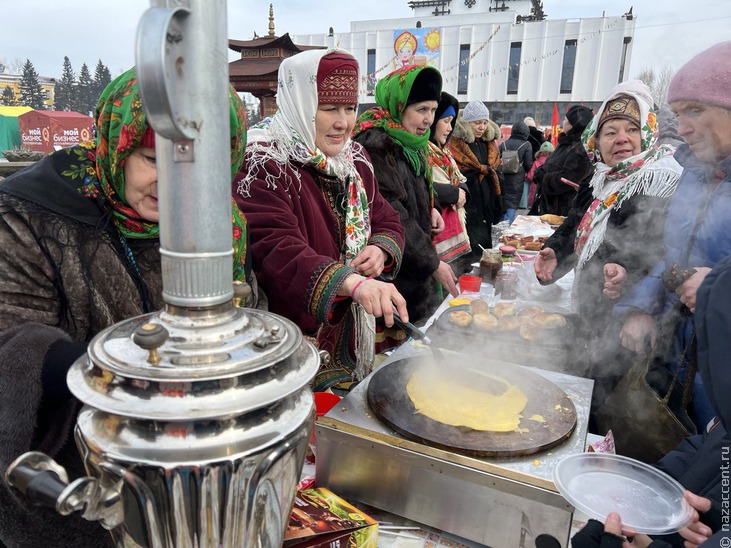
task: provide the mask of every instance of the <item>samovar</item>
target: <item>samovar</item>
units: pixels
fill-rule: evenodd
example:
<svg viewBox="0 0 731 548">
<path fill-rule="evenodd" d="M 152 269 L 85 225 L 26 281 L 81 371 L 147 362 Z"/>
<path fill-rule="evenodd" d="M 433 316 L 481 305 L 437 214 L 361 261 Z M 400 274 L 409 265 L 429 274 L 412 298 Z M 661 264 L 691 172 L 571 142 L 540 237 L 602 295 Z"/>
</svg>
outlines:
<svg viewBox="0 0 731 548">
<path fill-rule="evenodd" d="M 69 483 L 65 470 L 47 456 L 36 452 L 21 455 L 6 471 L 5 480 L 34 503 L 52 505 L 62 514 L 77 512 L 109 529 L 117 546 L 173 547 L 281 546 L 314 418 L 314 402 L 308 384 L 320 365 L 318 353 L 292 322 L 271 313 L 235 306 L 252 291 L 244 284 L 233 290 L 232 267 L 226 0 L 172 0 L 155 2 L 143 17 L 137 36 L 137 69 L 143 103 L 156 136 L 164 310 L 123 321 L 100 332 L 68 373 L 69 390 L 84 404 L 76 423 L 75 438 L 88 475 Z"/>
</svg>

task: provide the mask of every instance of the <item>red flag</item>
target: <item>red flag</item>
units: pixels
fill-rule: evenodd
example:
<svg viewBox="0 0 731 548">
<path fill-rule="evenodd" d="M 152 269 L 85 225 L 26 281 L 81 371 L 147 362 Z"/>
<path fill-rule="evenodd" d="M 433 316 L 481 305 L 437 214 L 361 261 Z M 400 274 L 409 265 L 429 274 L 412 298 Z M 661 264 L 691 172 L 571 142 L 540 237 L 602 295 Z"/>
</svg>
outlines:
<svg viewBox="0 0 731 548">
<path fill-rule="evenodd" d="M 557 144 L 557 140 L 559 133 L 560 129 L 559 124 L 559 116 L 557 104 L 558 103 L 554 103 L 554 106 L 552 118 L 552 134 L 551 143 L 555 148 Z"/>
</svg>

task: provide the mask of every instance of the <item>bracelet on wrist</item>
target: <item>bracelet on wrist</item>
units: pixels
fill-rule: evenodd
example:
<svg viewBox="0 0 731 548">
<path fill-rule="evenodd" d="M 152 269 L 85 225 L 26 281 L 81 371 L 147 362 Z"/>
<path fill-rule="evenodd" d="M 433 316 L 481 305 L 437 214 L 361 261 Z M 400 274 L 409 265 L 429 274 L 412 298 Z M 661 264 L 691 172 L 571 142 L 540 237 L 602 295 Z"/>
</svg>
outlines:
<svg viewBox="0 0 731 548">
<path fill-rule="evenodd" d="M 368 276 L 369 277 L 364 277 L 359 280 L 355 285 L 351 291 L 350 294 L 351 299 L 355 300 L 355 292 L 364 281 L 372 279 L 372 277 Z"/>
</svg>

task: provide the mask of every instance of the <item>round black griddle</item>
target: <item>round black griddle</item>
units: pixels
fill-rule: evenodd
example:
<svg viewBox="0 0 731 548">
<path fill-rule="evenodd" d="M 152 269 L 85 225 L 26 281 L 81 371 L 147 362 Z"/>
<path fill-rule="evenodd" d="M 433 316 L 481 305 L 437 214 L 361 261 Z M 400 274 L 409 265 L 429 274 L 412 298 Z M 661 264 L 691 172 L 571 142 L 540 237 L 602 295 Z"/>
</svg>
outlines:
<svg viewBox="0 0 731 548">
<path fill-rule="evenodd" d="M 527 396 L 528 402 L 519 425 L 519 430 L 508 432 L 487 432 L 444 424 L 417 413 L 406 391 L 406 386 L 415 367 L 419 367 L 419 358 L 408 358 L 385 365 L 371 377 L 367 392 L 367 400 L 372 410 L 380 420 L 408 439 L 439 448 L 472 456 L 493 457 L 506 457 L 530 455 L 557 445 L 569 437 L 576 426 L 576 411 L 573 403 L 563 390 L 543 377 L 521 367 L 499 362 L 483 362 L 490 365 L 489 372 L 517 385 Z M 534 415 L 541 415 L 546 422 L 539 422 L 527 419 Z M 469 381 L 470 372 L 459 372 L 459 378 Z M 457 376 L 446 371 L 445 382 Z M 478 374 L 472 373 L 477 381 Z"/>
</svg>

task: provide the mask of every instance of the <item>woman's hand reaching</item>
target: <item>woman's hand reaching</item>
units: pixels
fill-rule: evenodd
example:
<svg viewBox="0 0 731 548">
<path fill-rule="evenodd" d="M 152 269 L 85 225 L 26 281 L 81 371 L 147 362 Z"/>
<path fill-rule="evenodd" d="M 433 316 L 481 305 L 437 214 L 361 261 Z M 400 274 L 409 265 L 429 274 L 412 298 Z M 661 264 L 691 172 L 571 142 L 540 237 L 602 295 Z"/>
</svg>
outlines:
<svg viewBox="0 0 731 548">
<path fill-rule="evenodd" d="M 534 270 L 539 280 L 544 281 L 552 281 L 553 277 L 553 273 L 557 266 L 557 259 L 555 251 L 551 248 L 544 248 L 539 253 L 534 262 Z"/>
<path fill-rule="evenodd" d="M 384 269 L 388 256 L 381 248 L 372 245 L 368 245 L 358 253 L 351 263 L 351 266 L 364 276 L 377 277 L 381 275 Z"/>
<path fill-rule="evenodd" d="M 457 278 L 451 266 L 441 260 L 438 267 L 431 275 L 444 287 L 448 290 L 451 295 L 455 297 L 459 295 L 459 292 L 456 285 Z"/>
</svg>

